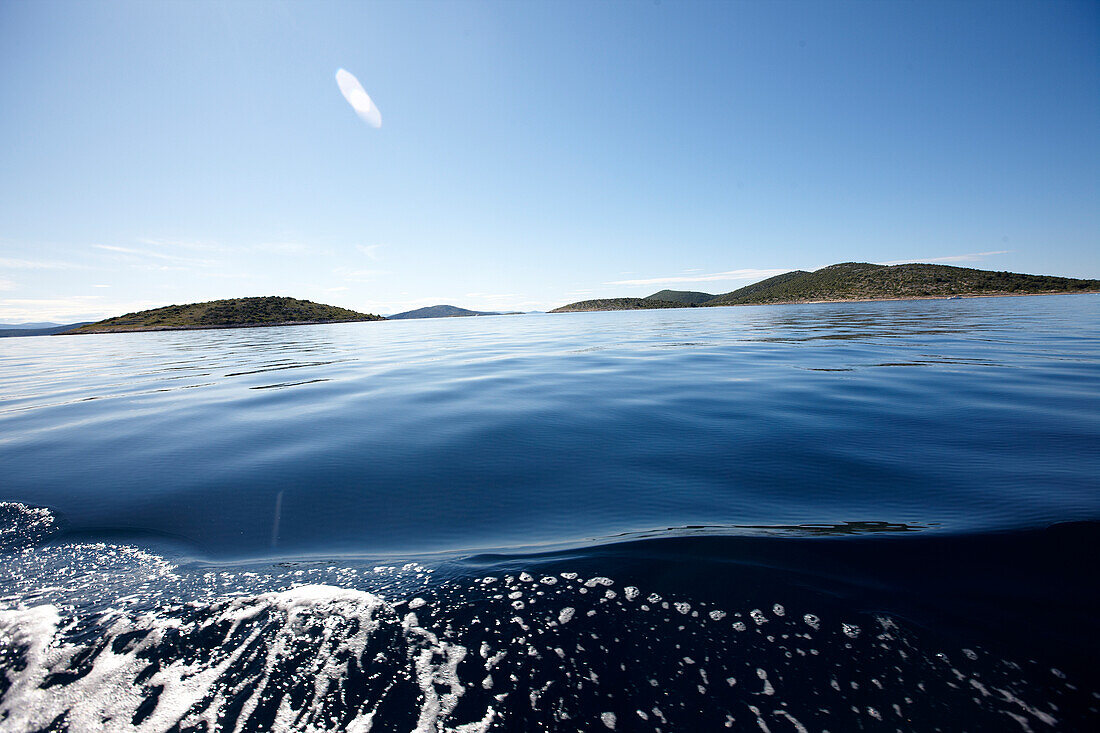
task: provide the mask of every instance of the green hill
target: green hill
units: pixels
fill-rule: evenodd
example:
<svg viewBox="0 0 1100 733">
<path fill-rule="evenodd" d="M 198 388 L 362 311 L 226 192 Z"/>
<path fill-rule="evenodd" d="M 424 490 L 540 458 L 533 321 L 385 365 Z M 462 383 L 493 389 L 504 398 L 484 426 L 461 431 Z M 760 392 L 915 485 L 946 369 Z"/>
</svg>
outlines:
<svg viewBox="0 0 1100 733">
<path fill-rule="evenodd" d="M 890 266 L 865 263 L 842 263 L 811 272 L 798 271 L 784 274 L 718 297 L 707 305 L 730 305 L 837 300 L 897 299 L 973 295 L 997 295 L 1083 292 L 1100 290 L 1100 280 L 1087 280 L 1048 276 L 989 271 L 934 264 L 906 264 Z"/>
<path fill-rule="evenodd" d="M 989 271 L 935 264 L 904 264 L 891 266 L 866 263 L 841 263 L 810 272 L 794 271 L 775 276 L 702 302 L 676 301 L 677 297 L 707 295 L 703 293 L 665 290 L 645 298 L 617 298 L 583 301 L 556 308 L 552 313 L 564 312 L 684 307 L 688 305 L 716 306 L 799 302 L 922 298 L 936 297 L 1100 292 L 1100 280 Z"/>
<path fill-rule="evenodd" d="M 286 297 L 270 296 L 221 300 L 183 305 L 174 305 L 124 315 L 89 324 L 76 329 L 70 333 L 101 333 L 137 331 L 243 327 L 358 321 L 384 320 L 381 316 L 361 313 L 343 308 Z"/>
<path fill-rule="evenodd" d="M 717 296 L 708 302 L 708 305 L 726 305 L 739 303 L 744 299 L 758 294 L 779 286 L 788 281 L 810 273 L 800 270 L 796 270 L 771 277 L 739 289 L 732 292 Z"/>
<path fill-rule="evenodd" d="M 576 302 L 548 311 L 552 313 L 622 310 L 675 308 L 683 308 L 686 304 L 668 301 L 652 300 L 645 298 L 614 298 L 610 299 L 599 299 Z"/>
<path fill-rule="evenodd" d="M 653 300 L 678 303 L 699 305 L 708 302 L 717 296 L 708 293 L 693 291 L 678 291 L 665 289 L 644 298 L 647 300 Z"/>
</svg>

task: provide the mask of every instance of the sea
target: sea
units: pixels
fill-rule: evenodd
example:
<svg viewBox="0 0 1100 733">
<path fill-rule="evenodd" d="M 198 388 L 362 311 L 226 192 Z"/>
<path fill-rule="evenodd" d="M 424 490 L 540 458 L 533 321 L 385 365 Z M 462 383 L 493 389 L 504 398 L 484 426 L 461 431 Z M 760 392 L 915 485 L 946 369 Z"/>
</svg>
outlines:
<svg viewBox="0 0 1100 733">
<path fill-rule="evenodd" d="M 1100 295 L 1042 296 L 520 315 L 240 329 L 18 338 L 0 343 L 0 731 L 744 731 L 1083 731 L 1100 729 Z"/>
</svg>

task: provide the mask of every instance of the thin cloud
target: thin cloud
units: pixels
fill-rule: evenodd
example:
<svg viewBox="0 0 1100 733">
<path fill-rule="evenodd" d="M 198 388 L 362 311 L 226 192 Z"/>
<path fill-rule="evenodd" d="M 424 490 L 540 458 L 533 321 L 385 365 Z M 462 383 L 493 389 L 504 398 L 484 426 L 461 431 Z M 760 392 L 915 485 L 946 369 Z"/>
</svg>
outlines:
<svg viewBox="0 0 1100 733">
<path fill-rule="evenodd" d="M 0 268 L 19 269 L 85 269 L 84 266 L 73 263 L 43 260 L 32 260 L 12 258 L 0 258 Z"/>
<path fill-rule="evenodd" d="M 92 246 L 93 248 L 111 252 L 174 261 L 185 259 L 177 256 L 153 251 L 143 250 L 113 245 L 101 245 L 97 244 Z"/>
<path fill-rule="evenodd" d="M 99 320 L 103 318 L 164 306 L 165 302 L 149 301 L 105 301 L 101 296 L 91 295 L 49 299 L 22 298 L 18 299 L 0 299 L 0 320 L 17 322 L 36 321 L 50 321 L 62 323 Z"/>
<path fill-rule="evenodd" d="M 380 112 L 355 76 L 341 67 L 336 73 L 336 81 L 343 96 L 359 117 L 369 125 L 375 128 L 380 128 L 382 123 Z"/>
<path fill-rule="evenodd" d="M 778 269 L 754 269 L 750 268 L 698 275 L 687 275 L 614 281 L 603 283 L 607 285 L 630 285 L 634 286 L 685 283 L 709 282 L 739 280 L 759 280 L 792 271 L 788 268 Z"/>
<path fill-rule="evenodd" d="M 363 254 L 373 260 L 378 260 L 378 251 L 387 245 L 383 244 L 373 244 L 371 245 L 356 245 L 356 248 Z"/>
<path fill-rule="evenodd" d="M 97 288 L 110 288 L 111 286 L 107 284 L 94 284 L 90 287 Z"/>
<path fill-rule="evenodd" d="M 994 251 L 956 255 L 936 257 L 920 258 L 916 258 L 887 262 L 880 263 L 878 264 L 891 265 L 917 263 L 958 262 L 973 262 L 980 261 L 988 257 L 1007 254 L 1012 250 L 1003 250 L 1001 251 Z"/>
<path fill-rule="evenodd" d="M 0 278 L 0 290 L 4 291 L 8 290 L 12 290 L 16 288 L 18 284 L 13 281 L 6 279 Z"/>
<path fill-rule="evenodd" d="M 114 245 L 95 244 L 90 246 L 96 249 L 117 254 L 129 259 L 138 258 L 151 259 L 162 262 L 172 263 L 176 265 L 199 267 L 211 267 L 218 263 L 213 261 L 186 257 L 150 250 L 139 249 Z M 162 266 L 158 269 L 173 269 Z"/>
</svg>

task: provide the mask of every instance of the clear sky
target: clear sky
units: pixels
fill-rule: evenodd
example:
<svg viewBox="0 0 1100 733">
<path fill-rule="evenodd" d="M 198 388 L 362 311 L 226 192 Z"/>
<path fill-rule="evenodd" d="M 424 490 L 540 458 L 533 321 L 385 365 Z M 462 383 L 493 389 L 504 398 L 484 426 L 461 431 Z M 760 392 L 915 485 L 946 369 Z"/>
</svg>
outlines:
<svg viewBox="0 0 1100 733">
<path fill-rule="evenodd" d="M 470 2 L 338 3 L 64 2 L 0 0 L 0 321 L 77 321 L 166 304 L 277 293 L 384 314 L 442 302 L 479 309 L 542 310 L 583 298 L 645 295 L 665 287 L 723 293 L 782 270 L 811 269 L 841 261 L 936 261 L 990 269 L 1100 278 L 1100 2 L 1014 2 Z M 355 75 L 382 114 L 379 129 L 355 114 L 335 82 L 340 67 Z"/>
</svg>

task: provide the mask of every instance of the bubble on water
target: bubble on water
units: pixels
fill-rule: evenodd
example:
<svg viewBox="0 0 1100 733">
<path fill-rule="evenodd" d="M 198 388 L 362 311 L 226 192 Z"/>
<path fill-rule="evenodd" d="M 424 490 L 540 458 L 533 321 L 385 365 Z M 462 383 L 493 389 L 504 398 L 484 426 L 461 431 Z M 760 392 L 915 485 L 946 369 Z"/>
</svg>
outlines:
<svg viewBox="0 0 1100 733">
<path fill-rule="evenodd" d="M 650 611 L 608 595 L 612 583 L 544 582 L 566 577 L 536 564 L 498 586 L 492 576 L 465 579 L 419 566 L 340 567 L 332 562 L 243 571 L 180 568 L 154 555 L 115 544 L 43 546 L 2 558 L 0 588 L 28 600 L 23 607 L 0 599 L 0 668 L 8 680 L 0 696 L 0 721 L 13 730 L 44 729 L 60 718 L 71 730 L 184 728 L 331 731 L 381 729 L 462 732 L 516 729 L 591 729 L 605 726 L 601 711 L 610 712 L 629 730 L 711 730 L 725 727 L 782 730 L 851 730 L 878 724 L 904 729 L 913 718 L 960 729 L 995 729 L 1010 717 L 1029 728 L 1087 729 L 1076 717 L 1099 700 L 1047 664 L 996 659 L 994 654 L 949 646 L 929 632 L 892 619 L 850 611 L 840 633 L 814 633 L 813 648 L 801 641 L 822 627 L 818 614 L 835 619 L 836 605 L 811 607 L 803 596 L 735 606 L 725 597 L 726 612 L 712 608 L 713 598 L 689 598 L 628 585 L 618 594 L 630 601 L 657 596 Z M 773 611 L 761 629 L 756 606 Z M 517 598 L 515 581 L 535 584 Z M 947 657 L 970 660 L 959 670 Z M 511 605 L 526 602 L 521 616 Z"/>
</svg>

